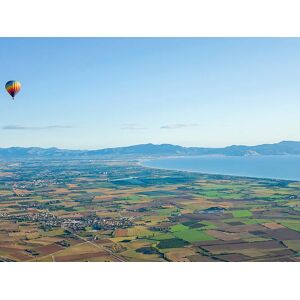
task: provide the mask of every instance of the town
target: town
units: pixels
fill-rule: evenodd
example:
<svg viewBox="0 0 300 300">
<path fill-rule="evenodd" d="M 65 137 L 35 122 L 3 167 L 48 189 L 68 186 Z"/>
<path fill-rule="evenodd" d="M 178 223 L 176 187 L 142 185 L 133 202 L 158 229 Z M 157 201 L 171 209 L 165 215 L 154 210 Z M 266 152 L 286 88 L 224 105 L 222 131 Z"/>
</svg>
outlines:
<svg viewBox="0 0 300 300">
<path fill-rule="evenodd" d="M 163 170 L 143 167 L 136 161 L 82 159 L 78 160 L 31 160 L 2 161 L 0 165 L 0 261 L 211 261 L 300 261 L 300 183 L 295 181 L 248 178 Z"/>
</svg>

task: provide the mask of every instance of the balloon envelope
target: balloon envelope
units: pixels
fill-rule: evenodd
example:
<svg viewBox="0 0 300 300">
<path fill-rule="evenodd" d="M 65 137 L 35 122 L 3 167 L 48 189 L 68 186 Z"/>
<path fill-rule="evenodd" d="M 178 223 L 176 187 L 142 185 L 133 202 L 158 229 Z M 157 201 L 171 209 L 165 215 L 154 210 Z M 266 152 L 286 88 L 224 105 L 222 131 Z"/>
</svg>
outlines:
<svg viewBox="0 0 300 300">
<path fill-rule="evenodd" d="M 12 97 L 14 100 L 14 96 L 20 91 L 21 87 L 21 86 L 20 82 L 12 80 L 6 83 L 5 87 L 7 91 Z"/>
</svg>

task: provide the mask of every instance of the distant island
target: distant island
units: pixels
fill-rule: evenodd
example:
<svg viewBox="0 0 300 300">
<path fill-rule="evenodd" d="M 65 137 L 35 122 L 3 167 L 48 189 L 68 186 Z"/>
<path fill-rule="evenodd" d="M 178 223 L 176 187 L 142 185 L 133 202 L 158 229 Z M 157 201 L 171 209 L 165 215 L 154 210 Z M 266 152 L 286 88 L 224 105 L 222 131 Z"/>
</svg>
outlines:
<svg viewBox="0 0 300 300">
<path fill-rule="evenodd" d="M 236 145 L 229 146 L 222 148 L 194 147 L 185 147 L 177 145 L 167 144 L 143 144 L 124 147 L 109 148 L 97 150 L 71 150 L 54 148 L 27 147 L 29 148 L 20 147 L 0 148 L 0 159 L 17 159 L 44 158 L 48 159 L 55 158 L 86 158 L 109 159 L 115 159 L 120 158 L 127 159 L 174 156 L 188 156 L 211 155 L 239 156 L 260 155 L 300 155 L 300 141 L 282 141 L 282 142 L 271 144 L 263 144 L 254 146 Z"/>
</svg>

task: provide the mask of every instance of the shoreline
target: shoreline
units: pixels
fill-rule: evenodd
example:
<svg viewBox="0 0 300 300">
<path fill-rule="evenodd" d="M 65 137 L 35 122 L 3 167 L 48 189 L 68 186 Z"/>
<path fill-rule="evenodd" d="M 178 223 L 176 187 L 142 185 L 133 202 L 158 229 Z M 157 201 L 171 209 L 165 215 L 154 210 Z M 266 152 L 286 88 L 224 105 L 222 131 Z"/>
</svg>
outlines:
<svg viewBox="0 0 300 300">
<path fill-rule="evenodd" d="M 152 169 L 162 170 L 173 171 L 182 172 L 193 173 L 202 175 L 213 176 L 225 176 L 235 178 L 242 178 L 260 180 L 272 180 L 276 181 L 295 182 L 300 182 L 300 180 L 292 179 L 270 178 L 272 177 L 260 177 L 241 175 L 222 174 L 214 173 L 210 173 L 192 170 L 186 170 L 174 168 L 168 168 L 155 166 L 151 166 L 143 164 L 144 162 L 151 161 L 156 161 L 162 159 L 187 158 L 191 158 L 188 156 L 180 156 L 182 157 L 175 156 L 171 156 L 173 157 L 155 158 L 140 159 L 135 163 L 141 167 Z M 199 157 L 201 156 L 196 156 Z"/>
</svg>

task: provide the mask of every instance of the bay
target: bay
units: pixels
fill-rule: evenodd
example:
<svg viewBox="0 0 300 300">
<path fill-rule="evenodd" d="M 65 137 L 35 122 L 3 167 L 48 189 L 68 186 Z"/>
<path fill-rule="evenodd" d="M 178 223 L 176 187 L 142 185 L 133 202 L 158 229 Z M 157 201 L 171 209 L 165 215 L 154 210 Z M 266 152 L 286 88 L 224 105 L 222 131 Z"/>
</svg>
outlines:
<svg viewBox="0 0 300 300">
<path fill-rule="evenodd" d="M 251 177 L 263 178 L 280 179 L 300 181 L 300 155 L 270 155 L 266 156 L 207 156 L 189 157 L 167 158 L 163 158 L 144 161 L 142 165 L 150 167 L 173 170 L 198 172 L 200 173 Z"/>
</svg>

